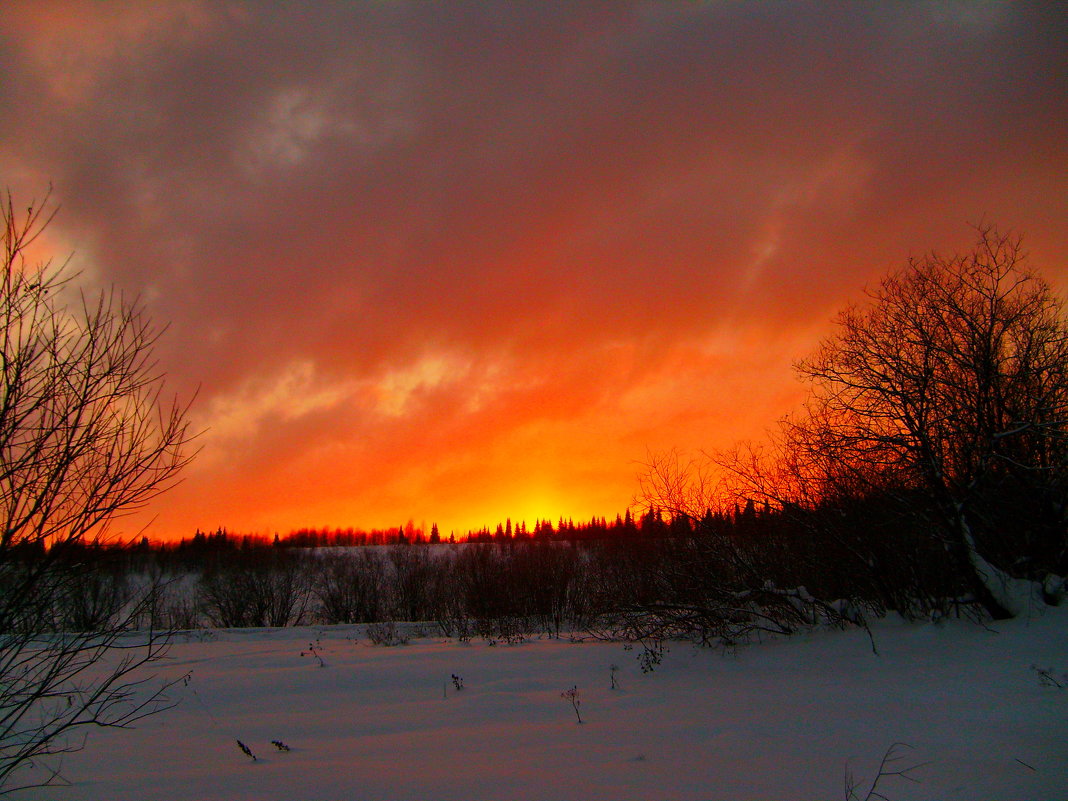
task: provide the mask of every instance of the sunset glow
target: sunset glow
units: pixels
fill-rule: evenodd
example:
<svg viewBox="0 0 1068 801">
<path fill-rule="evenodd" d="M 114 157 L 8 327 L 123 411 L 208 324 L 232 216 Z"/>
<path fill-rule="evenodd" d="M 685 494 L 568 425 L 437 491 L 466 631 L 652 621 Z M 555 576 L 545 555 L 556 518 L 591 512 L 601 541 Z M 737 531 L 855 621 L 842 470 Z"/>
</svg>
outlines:
<svg viewBox="0 0 1068 801">
<path fill-rule="evenodd" d="M 22 205 L 51 191 L 60 212 L 40 247 L 73 262 L 86 288 L 113 287 L 141 297 L 154 321 L 169 326 L 156 353 L 172 391 L 191 399 L 200 452 L 178 488 L 123 525 L 121 533 L 177 539 L 199 529 L 273 534 L 303 527 L 379 528 L 437 523 L 444 536 L 512 520 L 613 518 L 631 504 L 641 463 L 657 451 L 712 449 L 760 435 L 802 397 L 791 365 L 828 332 L 833 313 L 909 255 L 967 247 L 981 221 L 1022 233 L 1031 261 L 1063 291 L 1068 285 L 1068 14 L 1057 4 L 956 3 L 858 4 L 594 2 L 280 4 L 194 1 L 149 3 L 13 2 L 0 14 L 0 94 L 7 112 L 0 140 L 0 181 Z"/>
</svg>

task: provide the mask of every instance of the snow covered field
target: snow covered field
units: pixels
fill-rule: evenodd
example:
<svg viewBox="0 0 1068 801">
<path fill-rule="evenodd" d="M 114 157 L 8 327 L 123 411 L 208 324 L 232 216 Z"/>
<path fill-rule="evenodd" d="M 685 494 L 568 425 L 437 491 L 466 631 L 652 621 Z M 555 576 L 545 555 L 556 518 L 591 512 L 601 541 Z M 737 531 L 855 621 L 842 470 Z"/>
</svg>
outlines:
<svg viewBox="0 0 1068 801">
<path fill-rule="evenodd" d="M 881 654 L 875 656 L 863 631 L 829 631 L 751 646 L 730 654 L 675 644 L 653 673 L 642 674 L 634 650 L 602 642 L 534 641 L 515 646 L 419 639 L 400 647 L 371 646 L 358 627 L 218 631 L 177 642 L 163 671 L 172 676 L 192 671 L 177 708 L 145 721 L 136 731 L 93 731 L 87 749 L 66 758 L 62 772 L 73 786 L 25 792 L 14 797 L 117 801 L 241 799 L 280 801 L 550 799 L 842 799 L 846 768 L 867 788 L 885 751 L 895 741 L 911 745 L 898 767 L 927 762 L 913 773 L 919 784 L 888 777 L 878 789 L 891 799 L 1051 800 L 1068 798 L 1068 689 L 1042 686 L 1032 664 L 1068 673 L 1068 610 L 1054 609 L 1038 617 L 985 628 L 961 622 L 915 625 L 884 620 L 873 630 Z M 583 725 L 560 693 L 577 685 Z M 239 738 L 259 757 L 254 763 L 238 749 Z M 325 668 L 306 649 L 316 639 Z M 289 744 L 289 752 L 276 751 L 272 739 Z M 621 687 L 610 689 L 612 664 Z M 462 678 L 464 689 L 454 688 L 451 675 Z"/>
</svg>

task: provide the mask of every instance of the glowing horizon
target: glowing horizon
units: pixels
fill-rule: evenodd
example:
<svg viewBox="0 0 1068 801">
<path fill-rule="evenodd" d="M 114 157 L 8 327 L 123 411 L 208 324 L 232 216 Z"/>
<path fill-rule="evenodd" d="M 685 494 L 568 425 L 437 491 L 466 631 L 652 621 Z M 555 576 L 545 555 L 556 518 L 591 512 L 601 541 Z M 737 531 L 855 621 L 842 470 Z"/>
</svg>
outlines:
<svg viewBox="0 0 1068 801">
<path fill-rule="evenodd" d="M 174 393 L 190 399 L 201 451 L 177 489 L 114 528 L 123 537 L 179 538 L 200 531 L 283 532 L 301 528 L 387 528 L 412 520 L 459 533 L 518 518 L 612 518 L 631 504 L 641 463 L 656 451 L 714 449 L 761 435 L 802 396 L 790 366 L 828 333 L 832 314 L 909 255 L 967 248 L 979 220 L 1023 233 L 1032 264 L 1063 288 L 1068 278 L 1068 17 L 1053 6 L 963 3 L 860 6 L 665 3 L 353 4 L 301 7 L 283 4 L 15 2 L 0 19 L 0 95 L 12 111 L 0 139 L 0 185 L 26 201 L 52 187 L 60 212 L 43 243 L 59 261 L 72 249 L 86 289 L 113 287 L 143 299 L 152 319 L 169 328 L 156 353 Z"/>
</svg>

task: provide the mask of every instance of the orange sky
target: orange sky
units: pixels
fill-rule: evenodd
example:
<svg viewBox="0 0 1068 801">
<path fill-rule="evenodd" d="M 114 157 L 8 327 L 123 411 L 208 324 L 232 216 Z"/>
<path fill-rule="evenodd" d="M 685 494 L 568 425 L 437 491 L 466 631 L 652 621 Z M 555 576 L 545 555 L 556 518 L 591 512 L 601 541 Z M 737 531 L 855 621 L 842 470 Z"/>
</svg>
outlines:
<svg viewBox="0 0 1068 801">
<path fill-rule="evenodd" d="M 153 537 L 187 536 L 197 528 L 267 533 L 305 526 L 390 527 L 412 520 L 459 531 L 511 518 L 612 516 L 630 504 L 640 463 L 651 450 L 713 448 L 758 435 L 800 398 L 790 365 L 827 332 L 834 311 L 907 256 L 968 246 L 971 222 L 988 221 L 1023 233 L 1033 262 L 1064 287 L 1068 282 L 1068 14 L 1056 4 L 441 3 L 289 4 L 222 2 L 100 4 L 16 2 L 0 18 L 0 183 L 27 200 L 52 184 L 61 211 L 46 241 L 59 257 L 73 250 L 85 285 L 139 292 L 154 319 L 171 325 L 158 351 L 171 388 L 185 399 L 200 387 L 193 413 L 201 451 L 179 488 L 153 506 Z"/>
</svg>

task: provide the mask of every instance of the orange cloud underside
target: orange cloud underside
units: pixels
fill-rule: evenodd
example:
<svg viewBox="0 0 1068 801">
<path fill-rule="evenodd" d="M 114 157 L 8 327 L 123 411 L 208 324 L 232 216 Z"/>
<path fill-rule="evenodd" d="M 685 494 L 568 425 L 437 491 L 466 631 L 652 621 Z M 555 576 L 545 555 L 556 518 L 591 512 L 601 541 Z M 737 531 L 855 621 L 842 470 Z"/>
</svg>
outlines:
<svg viewBox="0 0 1068 801">
<path fill-rule="evenodd" d="M 240 523 L 240 530 L 269 533 L 307 526 L 386 528 L 412 520 L 459 534 L 507 520 L 578 519 L 619 514 L 633 501 L 635 478 L 649 452 L 687 443 L 704 447 L 727 446 L 737 437 L 757 437 L 795 398 L 797 389 L 789 380 L 790 343 L 718 345 L 714 353 L 690 346 L 655 360 L 616 348 L 574 374 L 548 368 L 540 377 L 523 370 L 495 371 L 495 386 L 478 386 L 478 405 L 468 403 L 470 386 L 461 382 L 409 401 L 401 416 L 377 420 L 365 430 L 331 430 L 314 449 L 302 440 L 270 463 L 253 466 L 233 457 L 233 446 L 212 441 L 208 431 L 204 451 L 189 480 L 161 505 L 168 514 L 156 522 L 159 528 L 176 531 Z M 218 509 L 218 521 L 207 517 L 194 499 L 207 496 Z M 360 403 L 357 396 L 341 403 Z"/>
</svg>

